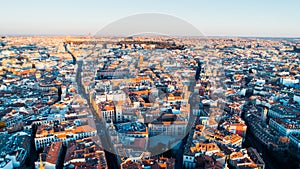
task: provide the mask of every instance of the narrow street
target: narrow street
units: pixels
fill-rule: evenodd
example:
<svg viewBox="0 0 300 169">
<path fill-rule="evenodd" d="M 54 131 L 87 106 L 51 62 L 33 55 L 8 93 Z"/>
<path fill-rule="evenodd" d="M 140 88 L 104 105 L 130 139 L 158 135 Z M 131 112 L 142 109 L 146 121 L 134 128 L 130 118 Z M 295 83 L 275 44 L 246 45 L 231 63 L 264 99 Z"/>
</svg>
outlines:
<svg viewBox="0 0 300 169">
<path fill-rule="evenodd" d="M 76 80 L 78 87 L 78 94 L 79 94 L 84 98 L 86 99 L 90 108 L 90 109 L 93 114 L 96 126 L 97 132 L 101 140 L 101 145 L 104 149 L 105 150 L 106 158 L 108 165 L 109 168 L 115 169 L 120 168 L 119 166 L 120 162 L 117 157 L 115 151 L 114 153 L 113 145 L 111 142 L 109 134 L 108 134 L 105 126 L 105 122 L 101 121 L 99 117 L 93 108 L 90 102 L 88 94 L 85 93 L 84 87 L 81 80 L 81 74 L 82 70 L 83 62 L 82 60 L 78 61 L 77 62 L 78 67 L 77 69 L 76 76 Z"/>
</svg>

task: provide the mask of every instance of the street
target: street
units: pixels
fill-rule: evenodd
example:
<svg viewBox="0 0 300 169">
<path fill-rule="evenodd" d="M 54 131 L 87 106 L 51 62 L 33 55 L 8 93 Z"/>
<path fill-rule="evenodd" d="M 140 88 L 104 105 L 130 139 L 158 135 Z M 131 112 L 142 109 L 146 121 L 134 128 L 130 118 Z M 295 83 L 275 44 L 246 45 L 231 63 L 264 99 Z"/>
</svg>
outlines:
<svg viewBox="0 0 300 169">
<path fill-rule="evenodd" d="M 119 168 L 120 162 L 117 157 L 115 151 L 114 153 L 113 145 L 111 142 L 110 137 L 107 131 L 105 126 L 105 122 L 101 121 L 95 110 L 93 109 L 89 99 L 89 97 L 85 92 L 84 87 L 81 80 L 81 75 L 83 63 L 83 61 L 77 61 L 78 68 L 77 69 L 76 75 L 76 79 L 78 90 L 78 94 L 80 94 L 83 98 L 87 100 L 88 104 L 90 109 L 93 114 L 96 126 L 97 132 L 101 140 L 101 147 L 103 147 L 105 151 L 106 158 L 108 165 L 109 168 L 115 169 Z"/>
</svg>

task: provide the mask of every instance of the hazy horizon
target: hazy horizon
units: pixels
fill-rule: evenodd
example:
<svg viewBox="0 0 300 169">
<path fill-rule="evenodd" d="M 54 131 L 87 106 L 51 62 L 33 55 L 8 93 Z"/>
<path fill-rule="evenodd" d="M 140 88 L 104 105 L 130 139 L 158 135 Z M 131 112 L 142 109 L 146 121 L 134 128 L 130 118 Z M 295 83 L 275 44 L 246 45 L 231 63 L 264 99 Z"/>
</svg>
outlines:
<svg viewBox="0 0 300 169">
<path fill-rule="evenodd" d="M 71 35 L 73 36 L 94 34 L 108 25 L 122 18 L 138 14 L 149 13 L 157 13 L 170 15 L 181 19 L 193 25 L 205 36 L 238 37 L 279 37 L 296 38 L 300 37 L 300 22 L 296 22 L 300 17 L 300 12 L 298 8 L 300 5 L 300 1 L 292 0 L 283 1 L 281 0 L 271 0 L 261 1 L 257 0 L 249 1 L 243 1 L 233 0 L 229 1 L 217 0 L 210 0 L 170 1 L 172 0 L 159 1 L 161 0 L 145 1 L 132 0 L 128 1 L 114 0 L 110 1 L 94 0 L 81 1 L 77 0 L 72 1 L 70 0 L 58 1 L 60 0 L 47 1 L 29 0 L 25 1 L 19 0 L 5 1 L 0 2 L 1 9 L 0 13 L 3 17 L 0 18 L 1 25 L 0 30 L 0 36 L 8 35 L 13 36 L 27 35 L 32 36 L 66 36 Z"/>
</svg>

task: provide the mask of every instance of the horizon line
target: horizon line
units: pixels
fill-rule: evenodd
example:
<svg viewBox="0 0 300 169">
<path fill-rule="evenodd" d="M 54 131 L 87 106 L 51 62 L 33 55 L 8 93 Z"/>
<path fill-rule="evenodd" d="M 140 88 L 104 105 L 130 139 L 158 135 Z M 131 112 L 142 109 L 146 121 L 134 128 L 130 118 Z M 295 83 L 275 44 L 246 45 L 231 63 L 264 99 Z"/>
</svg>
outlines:
<svg viewBox="0 0 300 169">
<path fill-rule="evenodd" d="M 123 36 L 114 35 L 116 36 L 104 36 L 85 34 L 5 34 L 1 35 L 0 33 L 0 37 L 69 37 L 67 36 L 76 37 L 85 37 L 89 36 L 91 37 L 95 37 L 118 38 L 127 38 Z M 169 37 L 180 38 L 197 38 L 201 37 L 208 38 L 267 38 L 282 39 L 286 38 L 291 39 L 300 39 L 300 36 L 264 36 L 258 35 L 260 36 L 252 35 L 248 36 L 246 35 L 217 35 L 199 36 L 192 36 L 194 35 L 188 36 L 182 36 L 174 35 L 176 36 L 171 36 Z M 160 35 L 156 36 L 146 35 L 139 35 L 141 36 L 133 35 L 136 37 L 160 37 L 169 36 L 167 35 Z"/>
</svg>

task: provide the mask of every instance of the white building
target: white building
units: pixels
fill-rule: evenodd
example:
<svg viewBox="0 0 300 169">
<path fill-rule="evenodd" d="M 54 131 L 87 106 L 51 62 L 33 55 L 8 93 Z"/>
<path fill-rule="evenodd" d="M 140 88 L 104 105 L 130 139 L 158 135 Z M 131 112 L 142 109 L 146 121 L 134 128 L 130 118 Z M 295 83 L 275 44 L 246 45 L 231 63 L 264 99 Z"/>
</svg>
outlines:
<svg viewBox="0 0 300 169">
<path fill-rule="evenodd" d="M 184 136 L 186 133 L 187 121 L 175 121 L 173 122 L 153 122 L 148 124 L 149 130 L 149 134 L 152 135 L 158 135 L 175 136 Z"/>
</svg>

